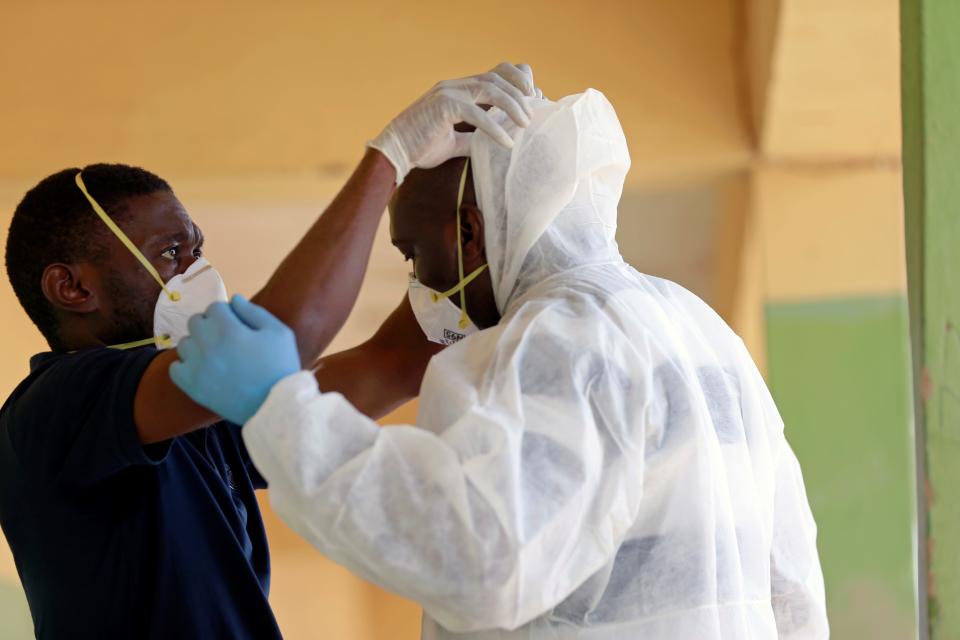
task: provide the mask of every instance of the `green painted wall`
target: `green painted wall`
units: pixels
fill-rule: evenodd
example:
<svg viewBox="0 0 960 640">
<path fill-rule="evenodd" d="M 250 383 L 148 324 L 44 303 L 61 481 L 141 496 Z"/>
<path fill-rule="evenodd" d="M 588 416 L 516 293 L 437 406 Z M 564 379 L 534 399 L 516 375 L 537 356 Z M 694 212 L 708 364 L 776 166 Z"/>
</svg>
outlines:
<svg viewBox="0 0 960 640">
<path fill-rule="evenodd" d="M 920 477 L 924 490 L 920 520 L 922 537 L 920 595 L 927 595 L 929 619 L 923 626 L 933 640 L 960 639 L 960 338 L 956 324 L 960 319 L 960 292 L 957 285 L 960 269 L 960 73 L 960 2 L 949 0 L 901 0 L 902 61 L 903 151 L 908 266 L 915 387 L 918 400 L 916 414 Z"/>
<path fill-rule="evenodd" d="M 913 522 L 914 517 L 911 414 L 906 301 L 901 297 L 767 304 L 769 383 L 786 425 L 786 434 L 800 460 L 810 501 L 819 529 L 818 545 L 826 582 L 832 637 L 837 640 L 903 640 L 915 637 Z"/>
</svg>

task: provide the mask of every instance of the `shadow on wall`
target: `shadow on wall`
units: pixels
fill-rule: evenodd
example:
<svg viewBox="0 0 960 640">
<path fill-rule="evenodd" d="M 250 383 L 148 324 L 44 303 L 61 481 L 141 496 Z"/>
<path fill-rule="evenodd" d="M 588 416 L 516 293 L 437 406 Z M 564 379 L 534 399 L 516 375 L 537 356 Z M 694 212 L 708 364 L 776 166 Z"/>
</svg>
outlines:
<svg viewBox="0 0 960 640">
<path fill-rule="evenodd" d="M 667 187 L 625 189 L 619 208 L 617 240 L 624 259 L 638 270 L 646 274 L 671 280 L 685 287 L 710 304 L 716 304 L 717 295 L 712 266 L 718 249 L 716 239 L 723 204 L 721 191 L 725 182 L 719 179 Z"/>
</svg>

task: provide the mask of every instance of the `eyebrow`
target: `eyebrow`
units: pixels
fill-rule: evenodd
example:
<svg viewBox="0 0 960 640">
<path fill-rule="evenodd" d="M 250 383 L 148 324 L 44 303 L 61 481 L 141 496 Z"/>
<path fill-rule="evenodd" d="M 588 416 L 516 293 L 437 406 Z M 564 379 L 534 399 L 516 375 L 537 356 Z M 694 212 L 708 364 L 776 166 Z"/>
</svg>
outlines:
<svg viewBox="0 0 960 640">
<path fill-rule="evenodd" d="M 155 237 L 150 243 L 151 244 L 185 243 L 189 238 L 187 233 L 180 231 L 174 233 Z"/>
</svg>

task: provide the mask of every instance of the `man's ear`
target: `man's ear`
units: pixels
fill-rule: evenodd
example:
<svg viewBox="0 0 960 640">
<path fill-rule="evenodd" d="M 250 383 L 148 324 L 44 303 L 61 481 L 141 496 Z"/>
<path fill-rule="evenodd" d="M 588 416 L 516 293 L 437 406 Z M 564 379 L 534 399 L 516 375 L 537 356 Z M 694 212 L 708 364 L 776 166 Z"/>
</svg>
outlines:
<svg viewBox="0 0 960 640">
<path fill-rule="evenodd" d="M 97 296 L 89 281 L 93 276 L 90 265 L 82 264 L 73 264 L 55 263 L 45 267 L 41 281 L 41 286 L 45 297 L 55 309 L 76 313 L 85 313 L 95 311 L 98 307 Z"/>
<path fill-rule="evenodd" d="M 465 203 L 460 208 L 460 230 L 463 249 L 463 257 L 465 263 L 480 265 L 485 261 L 485 245 L 484 224 L 482 212 L 474 205 Z"/>
</svg>

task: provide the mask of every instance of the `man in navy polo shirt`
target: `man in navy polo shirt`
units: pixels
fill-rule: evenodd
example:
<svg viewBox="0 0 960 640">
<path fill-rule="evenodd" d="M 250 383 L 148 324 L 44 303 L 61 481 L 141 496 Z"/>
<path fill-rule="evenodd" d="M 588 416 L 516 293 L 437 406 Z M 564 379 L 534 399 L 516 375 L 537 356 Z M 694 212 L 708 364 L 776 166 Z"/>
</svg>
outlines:
<svg viewBox="0 0 960 640">
<path fill-rule="evenodd" d="M 12 550 L 39 638 L 275 638 L 281 635 L 268 603 L 269 561 L 264 529 L 253 492 L 266 484 L 251 463 L 237 428 L 192 402 L 173 385 L 167 371 L 178 355 L 170 346 L 187 330 L 181 310 L 206 307 L 204 296 L 223 288 L 215 271 L 202 260 L 203 236 L 167 183 L 152 173 L 124 165 L 96 165 L 54 173 L 28 192 L 13 215 L 6 248 L 7 271 L 17 297 L 52 349 L 31 359 L 29 375 L 0 408 L 0 523 Z M 302 363 L 314 362 L 343 324 L 355 300 L 377 226 L 396 184 L 414 167 L 434 166 L 461 152 L 466 141 L 453 125 L 464 120 L 496 136 L 507 136 L 495 117 L 476 106 L 491 103 L 516 120 L 524 120 L 522 97 L 534 93 L 529 71 L 505 64 L 486 74 L 440 84 L 395 119 L 371 145 L 347 184 L 254 299 L 295 330 Z M 415 394 L 432 349 L 423 339 L 406 299 L 376 335 L 361 347 L 324 359 L 322 376 L 328 389 L 341 391 L 371 415 L 379 415 Z"/>
</svg>

